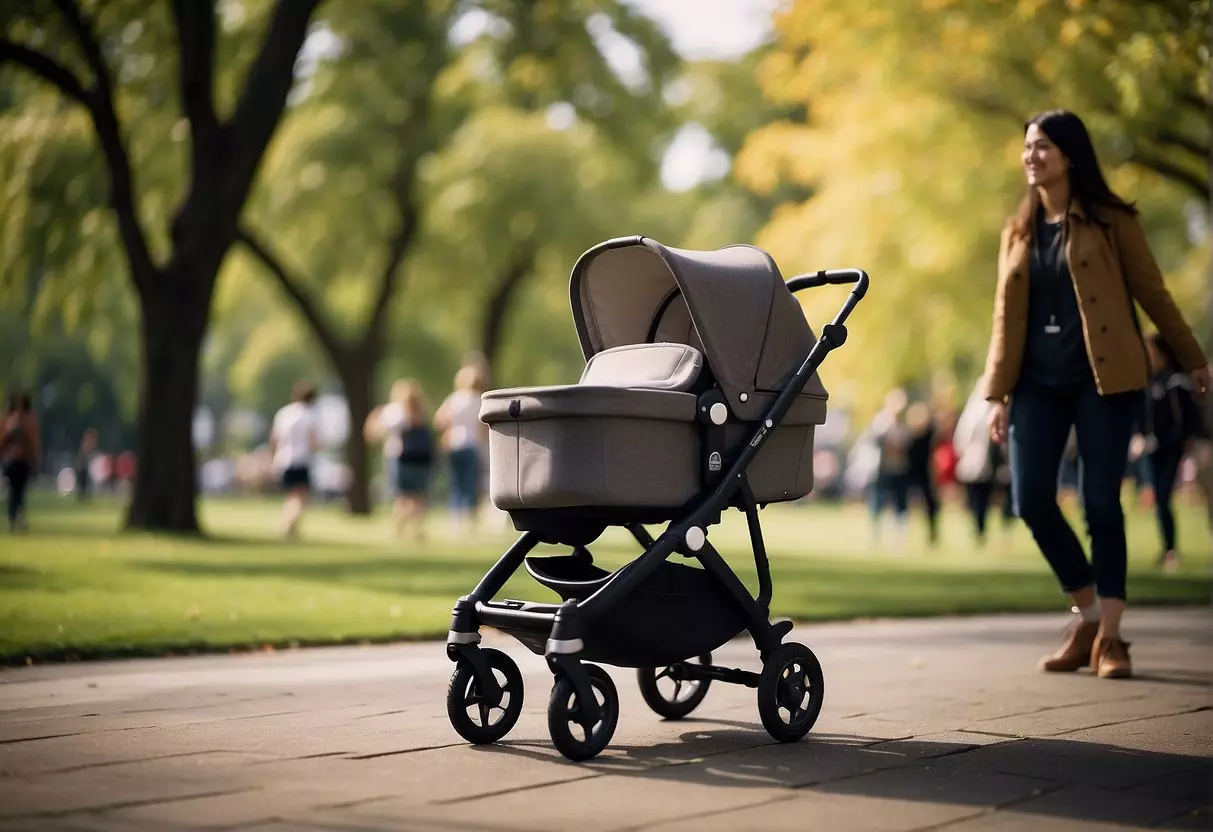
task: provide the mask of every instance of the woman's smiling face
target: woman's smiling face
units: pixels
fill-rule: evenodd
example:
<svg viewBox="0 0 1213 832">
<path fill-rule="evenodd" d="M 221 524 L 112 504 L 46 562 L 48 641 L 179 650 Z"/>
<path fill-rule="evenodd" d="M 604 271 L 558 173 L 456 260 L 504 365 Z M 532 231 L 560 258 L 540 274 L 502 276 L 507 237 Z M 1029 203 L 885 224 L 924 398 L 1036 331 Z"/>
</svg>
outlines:
<svg viewBox="0 0 1213 832">
<path fill-rule="evenodd" d="M 1028 184 L 1034 187 L 1047 187 L 1063 179 L 1067 172 L 1069 161 L 1038 125 L 1033 124 L 1028 127 L 1025 135 L 1022 162 Z"/>
</svg>

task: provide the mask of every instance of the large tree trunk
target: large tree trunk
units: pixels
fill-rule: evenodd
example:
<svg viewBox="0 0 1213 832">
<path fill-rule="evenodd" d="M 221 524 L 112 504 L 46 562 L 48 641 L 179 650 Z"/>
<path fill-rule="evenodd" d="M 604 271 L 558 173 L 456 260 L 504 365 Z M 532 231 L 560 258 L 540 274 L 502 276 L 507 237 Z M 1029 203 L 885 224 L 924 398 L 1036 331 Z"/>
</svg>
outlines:
<svg viewBox="0 0 1213 832">
<path fill-rule="evenodd" d="M 355 361 L 336 362 L 346 396 L 350 420 L 350 429 L 346 445 L 346 463 L 349 469 L 350 477 L 347 493 L 348 506 L 351 513 L 357 515 L 370 515 L 372 507 L 370 492 L 370 472 L 368 446 L 363 431 L 363 427 L 372 407 L 372 389 L 374 370 L 378 361 Z"/>
<path fill-rule="evenodd" d="M 198 399 L 199 357 L 209 309 L 208 299 L 188 300 L 182 286 L 184 276 L 167 273 L 161 277 L 172 286 L 175 277 L 178 292 L 154 291 L 142 296 L 142 373 L 134 491 L 126 519 L 126 528 L 191 533 L 200 532 L 196 514 L 197 479 L 192 435 L 193 417 Z"/>
</svg>

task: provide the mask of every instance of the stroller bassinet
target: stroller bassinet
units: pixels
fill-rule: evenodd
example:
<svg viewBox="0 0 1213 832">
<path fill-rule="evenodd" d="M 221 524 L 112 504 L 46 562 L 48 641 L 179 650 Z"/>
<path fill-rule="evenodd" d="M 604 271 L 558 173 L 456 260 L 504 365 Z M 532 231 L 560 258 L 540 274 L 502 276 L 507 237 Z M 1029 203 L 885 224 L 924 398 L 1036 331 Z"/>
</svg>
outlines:
<svg viewBox="0 0 1213 832">
<path fill-rule="evenodd" d="M 549 729 L 555 745 L 570 759 L 584 759 L 602 751 L 614 730 L 618 704 L 610 676 L 587 660 L 638 668 L 642 694 L 653 709 L 668 717 L 684 716 L 697 706 L 712 679 L 757 687 L 762 723 L 777 740 L 797 740 L 810 730 L 821 707 L 823 682 L 820 666 L 807 646 L 782 642 L 792 624 L 767 620 L 772 586 L 757 511 L 767 503 L 799 499 L 812 491 L 813 430 L 825 420 L 827 394 L 815 371 L 830 351 L 846 341 L 845 320 L 867 290 L 867 275 L 858 270 L 819 272 L 784 281 L 770 255 L 752 246 L 734 246 L 710 252 L 671 249 L 645 237 L 610 239 L 586 252 L 575 265 L 570 281 L 572 312 L 587 366 L 576 385 L 488 391 L 482 399 L 481 419 L 490 426 L 490 497 L 496 506 L 508 512 L 522 537 L 455 607 L 447 653 L 457 665 L 448 694 L 448 713 L 456 730 L 471 742 L 493 742 L 507 734 L 521 712 L 522 681 L 516 665 L 501 651 L 479 648 L 479 626 L 495 626 L 546 658 L 557 680 L 549 707 Z M 746 512 L 760 586 L 754 598 L 707 540 L 707 531 L 730 506 Z M 828 283 L 856 283 L 838 316 L 816 339 L 792 293 Z M 610 524 L 626 527 L 645 551 L 613 574 L 595 565 L 588 547 Z M 710 652 L 748 628 L 763 657 L 762 674 L 711 666 Z M 493 600 L 510 576 L 521 567 L 564 599 L 562 604 Z M 572 547 L 571 553 L 550 557 L 528 557 L 540 543 Z M 677 683 L 673 699 L 658 689 L 662 678 Z M 669 524 L 655 541 L 644 524 Z M 671 563 L 674 554 L 696 559 L 698 566 Z"/>
<path fill-rule="evenodd" d="M 737 246 L 713 252 L 684 251 L 636 242 L 628 245 L 604 245 L 586 254 L 572 271 L 571 290 L 574 319 L 587 365 L 578 385 L 499 390 L 484 395 L 480 419 L 490 425 L 490 496 L 496 507 L 514 513 L 517 527 L 552 532 L 571 517 L 607 517 L 616 522 L 659 522 L 670 519 L 722 469 L 728 451 L 748 436 L 813 346 L 815 338 L 770 256 L 755 247 Z M 813 427 L 825 421 L 827 393 L 815 373 L 747 470 L 750 487 L 759 503 L 800 499 L 812 490 Z M 735 418 L 717 427 L 700 399 L 715 395 Z M 546 514 L 544 509 L 579 509 Z"/>
</svg>

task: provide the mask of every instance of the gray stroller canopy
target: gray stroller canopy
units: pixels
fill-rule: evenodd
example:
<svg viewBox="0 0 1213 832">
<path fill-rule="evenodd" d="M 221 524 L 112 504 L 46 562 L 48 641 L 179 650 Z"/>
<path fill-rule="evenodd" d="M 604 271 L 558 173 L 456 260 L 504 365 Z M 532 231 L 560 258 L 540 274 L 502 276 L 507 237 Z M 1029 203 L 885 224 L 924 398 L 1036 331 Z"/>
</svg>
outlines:
<svg viewBox="0 0 1213 832">
<path fill-rule="evenodd" d="M 667 247 L 654 240 L 638 236 L 608 240 L 584 253 L 572 270 L 570 289 L 573 316 L 585 360 L 607 348 L 653 340 L 685 343 L 701 349 L 732 410 L 744 419 L 758 418 L 771 393 L 777 391 L 804 361 L 816 340 L 797 301 L 786 287 L 773 258 L 763 250 L 747 245 L 734 245 L 714 251 L 693 251 Z M 827 393 L 815 374 L 801 395 L 823 398 Z"/>
</svg>

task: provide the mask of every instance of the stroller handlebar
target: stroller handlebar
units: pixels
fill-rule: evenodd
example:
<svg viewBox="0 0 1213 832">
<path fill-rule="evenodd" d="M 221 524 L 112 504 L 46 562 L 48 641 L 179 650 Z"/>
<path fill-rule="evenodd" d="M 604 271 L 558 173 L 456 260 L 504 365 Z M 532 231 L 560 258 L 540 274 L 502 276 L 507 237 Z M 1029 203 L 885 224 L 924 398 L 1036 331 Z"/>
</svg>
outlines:
<svg viewBox="0 0 1213 832">
<path fill-rule="evenodd" d="M 788 289 L 792 294 L 805 289 L 828 285 L 841 285 L 856 284 L 853 293 L 860 299 L 865 296 L 869 285 L 869 276 L 863 269 L 836 269 L 834 270 L 823 270 L 797 275 L 785 281 Z"/>
</svg>

